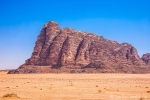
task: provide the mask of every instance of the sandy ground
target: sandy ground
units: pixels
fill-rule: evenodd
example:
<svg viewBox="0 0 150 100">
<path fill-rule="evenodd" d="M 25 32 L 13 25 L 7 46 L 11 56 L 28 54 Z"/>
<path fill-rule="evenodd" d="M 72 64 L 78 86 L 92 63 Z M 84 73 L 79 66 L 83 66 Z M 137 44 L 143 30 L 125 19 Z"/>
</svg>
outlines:
<svg viewBox="0 0 150 100">
<path fill-rule="evenodd" d="M 150 74 L 9 74 L 9 75 L 4 72 L 0 72 L 0 100 L 150 100 Z M 9 93 L 13 93 L 16 94 L 21 98 L 11 98 L 13 97 L 3 98 L 2 96 Z"/>
</svg>

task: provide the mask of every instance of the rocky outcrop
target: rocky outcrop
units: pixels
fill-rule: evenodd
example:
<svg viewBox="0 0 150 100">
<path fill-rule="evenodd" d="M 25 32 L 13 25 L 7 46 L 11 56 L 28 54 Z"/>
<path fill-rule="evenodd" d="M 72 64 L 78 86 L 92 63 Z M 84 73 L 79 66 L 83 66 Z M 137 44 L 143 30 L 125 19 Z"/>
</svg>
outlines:
<svg viewBox="0 0 150 100">
<path fill-rule="evenodd" d="M 150 66 L 150 53 L 147 53 L 142 56 L 142 60 L 149 66 Z"/>
<path fill-rule="evenodd" d="M 123 43 L 121 44 L 116 41 L 107 40 L 102 36 L 97 36 L 96 34 L 92 34 L 90 33 L 77 31 L 73 29 L 69 28 L 67 28 L 61 29 L 57 23 L 53 21 L 51 21 L 47 24 L 45 24 L 40 33 L 35 44 L 34 50 L 30 59 L 26 60 L 25 64 L 21 65 L 18 69 L 8 72 L 11 73 L 46 73 L 53 72 L 57 73 L 62 72 L 81 73 L 85 72 L 90 73 L 100 73 L 98 72 L 107 73 L 145 73 L 150 72 L 148 66 L 147 68 L 147 64 L 149 64 L 149 60 L 147 60 L 148 55 L 147 57 L 143 56 L 143 61 L 138 55 L 137 51 L 132 45 L 127 43 Z"/>
</svg>

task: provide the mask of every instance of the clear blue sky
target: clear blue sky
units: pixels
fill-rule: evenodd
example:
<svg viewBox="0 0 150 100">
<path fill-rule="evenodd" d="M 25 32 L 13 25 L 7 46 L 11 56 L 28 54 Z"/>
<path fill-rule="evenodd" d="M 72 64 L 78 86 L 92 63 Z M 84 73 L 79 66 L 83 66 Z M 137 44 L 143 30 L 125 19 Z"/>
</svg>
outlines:
<svg viewBox="0 0 150 100">
<path fill-rule="evenodd" d="M 19 67 L 24 61 L 30 57 L 34 47 L 37 36 L 42 28 L 44 23 L 47 23 L 50 19 L 55 21 L 62 27 L 60 28 L 68 27 L 75 28 L 73 29 L 95 33 L 100 36 L 103 36 L 108 39 L 115 40 L 119 41 L 120 43 L 127 42 L 131 44 L 136 47 L 140 56 L 145 53 L 150 52 L 150 0 L 0 0 L 0 69 L 11 69 Z"/>
</svg>

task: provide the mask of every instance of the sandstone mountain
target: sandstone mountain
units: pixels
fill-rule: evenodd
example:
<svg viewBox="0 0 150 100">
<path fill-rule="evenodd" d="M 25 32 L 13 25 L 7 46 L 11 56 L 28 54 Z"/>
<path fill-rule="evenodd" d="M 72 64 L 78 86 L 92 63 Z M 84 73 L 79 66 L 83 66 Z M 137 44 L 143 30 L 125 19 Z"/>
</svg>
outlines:
<svg viewBox="0 0 150 100">
<path fill-rule="evenodd" d="M 18 69 L 7 72 L 10 74 L 15 73 L 70 73 L 146 73 L 150 72 L 150 54 L 145 54 L 141 59 L 138 55 L 137 51 L 132 45 L 127 43 L 123 43 L 121 44 L 116 41 L 114 41 L 106 39 L 102 36 L 98 36 L 95 34 L 84 32 L 73 30 L 75 29 L 67 28 L 61 29 L 57 23 L 53 21 L 51 21 L 47 24 L 45 24 L 40 33 L 35 44 L 34 50 L 30 59 L 26 60 L 25 64 L 21 65 Z"/>
</svg>

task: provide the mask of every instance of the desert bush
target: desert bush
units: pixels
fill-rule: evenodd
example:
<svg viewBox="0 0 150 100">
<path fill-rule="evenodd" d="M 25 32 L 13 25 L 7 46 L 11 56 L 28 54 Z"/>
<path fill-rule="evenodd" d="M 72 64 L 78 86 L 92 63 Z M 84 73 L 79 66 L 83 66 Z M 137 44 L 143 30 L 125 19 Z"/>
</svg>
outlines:
<svg viewBox="0 0 150 100">
<path fill-rule="evenodd" d="M 70 86 L 73 86 L 73 83 L 71 83 Z"/>
<path fill-rule="evenodd" d="M 98 90 L 99 93 L 103 91 L 99 90 Z"/>
<path fill-rule="evenodd" d="M 10 87 L 5 87 L 8 88 Z"/>
<path fill-rule="evenodd" d="M 144 100 L 142 97 L 138 100 Z"/>
<path fill-rule="evenodd" d="M 19 98 L 17 94 L 12 93 L 10 94 L 6 94 L 1 97 L 3 98 L 9 98 L 10 97 Z"/>
<path fill-rule="evenodd" d="M 150 93 L 150 91 L 147 91 L 147 93 Z"/>
<path fill-rule="evenodd" d="M 149 87 L 144 87 L 147 88 Z"/>
</svg>

